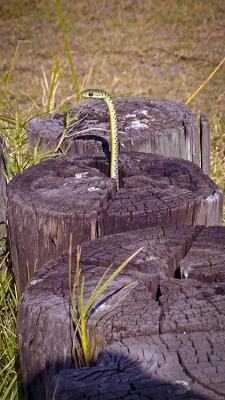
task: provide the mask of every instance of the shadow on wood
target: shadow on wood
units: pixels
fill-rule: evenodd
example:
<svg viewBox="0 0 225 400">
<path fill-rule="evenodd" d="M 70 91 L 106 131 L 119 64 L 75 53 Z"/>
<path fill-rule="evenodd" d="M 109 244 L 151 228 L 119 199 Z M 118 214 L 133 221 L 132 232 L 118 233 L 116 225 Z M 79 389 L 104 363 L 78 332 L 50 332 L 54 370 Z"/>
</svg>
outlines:
<svg viewBox="0 0 225 400">
<path fill-rule="evenodd" d="M 137 280 L 127 296 L 116 308 L 105 325 L 97 350 L 101 351 L 114 342 L 118 344 L 128 338 L 132 341 L 138 340 L 139 336 L 155 335 L 159 338 L 171 334 L 185 338 L 185 334 L 196 332 L 200 344 L 205 336 L 210 343 L 211 334 L 215 338 L 225 327 L 224 298 L 225 290 L 225 282 L 217 283 L 200 282 L 190 279 L 174 279 L 175 274 L 186 254 L 191 251 L 192 245 L 204 230 L 209 230 L 211 235 L 219 235 L 217 227 L 212 228 L 171 225 L 138 230 L 113 235 L 82 244 L 81 270 L 85 277 L 85 304 L 106 268 L 113 262 L 113 270 L 140 247 L 146 246 L 128 265 L 124 271 L 115 279 L 99 301 L 99 305 L 91 316 L 88 325 L 89 332 L 101 314 L 109 310 L 103 307 L 107 298 L 126 284 Z M 43 400 L 47 394 L 51 378 L 59 371 L 57 365 L 62 369 L 73 367 L 71 327 L 71 310 L 69 288 L 68 253 L 64 252 L 58 260 L 49 262 L 39 270 L 28 284 L 18 306 L 17 329 L 23 378 L 26 390 L 30 395 L 29 399 Z M 72 251 L 72 271 L 74 276 L 76 265 L 76 249 Z M 208 367 L 215 368 L 209 356 Z M 218 369 L 217 378 L 221 380 L 221 369 Z M 171 354 L 167 356 L 173 360 L 174 356 L 171 345 Z M 99 325 L 94 336 L 94 342 L 100 328 Z M 221 260 L 221 270 L 225 268 L 223 260 Z M 218 360 L 222 366 L 222 358 Z M 40 391 L 41 397 L 36 396 Z"/>
<path fill-rule="evenodd" d="M 174 157 L 178 157 L 189 160 L 201 166 L 200 133 L 200 129 L 197 122 L 197 115 L 191 112 L 190 107 L 182 103 L 165 100 L 161 100 L 139 97 L 126 99 L 124 98 L 118 98 L 114 99 L 117 111 L 120 147 L 120 151 L 153 153 L 157 153 L 165 156 Z M 70 154 L 95 154 L 102 150 L 101 143 L 94 139 L 94 135 L 108 142 L 110 148 L 110 133 L 109 116 L 107 106 L 100 100 L 85 103 L 76 107 L 71 110 L 71 119 L 80 113 L 67 129 L 67 137 L 61 146 L 64 151 L 70 145 Z M 56 146 L 63 132 L 66 119 L 66 113 L 35 118 L 28 123 L 28 134 L 30 145 L 34 148 L 40 140 L 44 145 L 50 147 Z M 209 126 L 202 122 L 201 128 L 204 138 L 210 135 Z M 203 166 L 203 171 L 208 172 L 210 160 L 203 156 L 204 161 Z M 82 134 L 86 135 L 81 139 Z M 205 142 L 201 142 L 203 146 Z"/>
<path fill-rule="evenodd" d="M 124 399 L 155 399 L 160 400 L 173 399 L 223 400 L 224 384 L 222 371 L 224 367 L 224 352 L 220 353 L 220 346 L 224 349 L 225 339 L 225 332 L 219 332 L 210 334 L 197 332 L 188 334 L 172 334 L 156 335 L 134 338 L 128 338 L 114 344 L 100 353 L 97 362 L 97 366 L 91 369 L 85 368 L 78 370 L 64 370 L 54 377 L 50 385 L 48 400 L 64 400 L 97 399 L 101 400 Z"/>
</svg>

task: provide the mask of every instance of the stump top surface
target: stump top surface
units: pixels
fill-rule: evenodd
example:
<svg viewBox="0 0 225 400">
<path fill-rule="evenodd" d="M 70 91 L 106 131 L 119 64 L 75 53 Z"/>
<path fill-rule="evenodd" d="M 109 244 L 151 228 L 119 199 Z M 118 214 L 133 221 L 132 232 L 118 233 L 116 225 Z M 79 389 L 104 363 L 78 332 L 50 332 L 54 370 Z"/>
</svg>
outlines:
<svg viewBox="0 0 225 400">
<path fill-rule="evenodd" d="M 82 164 L 79 159 L 75 157 L 60 157 L 56 159 L 47 160 L 40 164 L 26 169 L 23 173 L 16 176 L 11 182 L 8 189 L 8 193 L 19 203 L 35 209 L 41 209 L 45 212 L 49 213 L 60 212 L 72 215 L 76 209 L 76 214 L 90 214 L 99 210 L 103 205 L 105 196 L 108 202 L 116 191 L 115 181 L 102 174 L 96 169 L 88 167 Z"/>
<path fill-rule="evenodd" d="M 100 278 L 106 269 L 113 263 L 111 272 L 117 268 L 127 259 L 138 250 L 142 247 L 143 248 L 119 275 L 115 285 L 122 284 L 126 281 L 128 283 L 136 279 L 142 279 L 154 277 L 158 277 L 158 280 L 152 288 L 152 292 L 155 293 L 160 279 L 167 278 L 174 275 L 175 270 L 170 269 L 170 264 L 173 264 L 172 259 L 176 260 L 179 255 L 194 239 L 197 234 L 204 227 L 195 227 L 184 225 L 170 225 L 166 226 L 158 226 L 110 235 L 92 241 L 84 242 L 81 247 L 82 251 L 80 260 L 81 274 L 86 276 L 89 288 L 87 293 L 91 293 Z M 69 253 L 65 250 L 58 259 L 54 261 L 50 261 L 43 266 L 28 283 L 24 297 L 32 299 L 36 301 L 45 303 L 46 297 L 53 295 L 70 299 L 68 265 L 69 267 Z M 77 263 L 77 247 L 72 248 L 71 265 L 72 275 L 74 277 Z M 43 291 L 47 294 L 39 299 L 39 293 L 42 297 Z"/>
<path fill-rule="evenodd" d="M 104 170 L 108 170 L 108 162 L 106 156 L 65 156 L 45 161 L 26 170 L 12 179 L 8 186 L 8 196 L 19 203 L 48 212 L 83 213 L 91 213 L 109 207 L 109 213 L 119 212 L 129 212 L 149 202 L 149 207 L 155 212 L 166 207 L 177 207 L 182 203 L 187 203 L 199 197 L 206 198 L 213 195 L 218 187 L 198 166 L 186 160 L 169 158 L 154 154 L 134 153 L 121 153 L 119 167 L 123 187 L 116 193 L 115 181 L 99 171 L 97 167 Z"/>
<path fill-rule="evenodd" d="M 138 132 L 139 136 L 147 137 L 152 136 L 166 134 L 170 131 L 179 128 L 183 129 L 183 122 L 189 116 L 193 115 L 189 106 L 182 103 L 166 100 L 160 100 L 142 97 L 132 98 L 115 98 L 114 100 L 117 112 L 118 124 L 120 138 L 122 144 L 128 137 L 135 140 Z M 75 117 L 68 130 L 68 136 L 76 134 L 83 134 L 101 136 L 109 141 L 110 137 L 109 117 L 107 106 L 103 101 L 99 100 L 87 101 L 81 105 L 74 107 L 71 111 L 71 119 Z M 46 116 L 48 117 L 36 117 L 28 123 L 28 129 L 32 131 L 40 129 L 50 138 L 56 139 L 62 134 L 66 118 L 66 113 Z"/>
<path fill-rule="evenodd" d="M 214 227 L 208 227 L 208 229 L 202 231 L 193 245 L 190 251 L 184 259 L 180 262 L 181 272 L 185 278 L 191 278 L 202 281 L 223 282 L 225 281 L 225 231 L 224 227 L 220 226 Z"/>
</svg>

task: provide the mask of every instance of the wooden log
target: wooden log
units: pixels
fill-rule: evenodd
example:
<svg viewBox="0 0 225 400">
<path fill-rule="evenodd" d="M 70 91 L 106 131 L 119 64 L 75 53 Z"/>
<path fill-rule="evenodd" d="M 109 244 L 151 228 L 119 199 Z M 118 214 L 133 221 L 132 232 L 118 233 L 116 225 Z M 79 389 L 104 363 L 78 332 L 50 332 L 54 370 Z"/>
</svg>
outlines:
<svg viewBox="0 0 225 400">
<path fill-rule="evenodd" d="M 162 308 L 162 316 L 159 329 L 160 333 L 167 333 L 190 332 L 198 331 L 202 332 L 213 331 L 225 331 L 225 282 L 217 283 L 213 282 L 205 283 L 190 279 L 186 280 L 175 280 L 161 281 L 160 286 L 161 297 L 159 299 L 159 303 Z"/>
<path fill-rule="evenodd" d="M 145 246 L 142 252 L 138 254 L 111 284 L 99 301 L 99 306 L 89 319 L 89 329 L 91 329 L 104 309 L 104 303 L 112 293 L 117 291 L 126 284 L 138 280 L 128 295 L 113 312 L 110 319 L 105 326 L 103 335 L 99 341 L 97 350 L 101 350 L 113 341 L 135 335 L 146 335 L 159 333 L 159 324 L 161 317 L 161 308 L 158 302 L 159 291 L 158 287 L 161 279 L 174 276 L 180 260 L 184 257 L 201 228 L 186 226 L 167 226 L 163 227 L 155 227 L 113 235 L 82 244 L 82 253 L 80 265 L 82 272 L 85 276 L 85 305 L 100 277 L 109 265 L 113 262 L 113 271 L 117 267 L 139 248 Z M 68 253 L 63 253 L 57 261 L 51 261 L 38 271 L 28 284 L 18 306 L 17 323 L 17 329 L 23 378 L 28 399 L 42 400 L 46 398 L 50 381 L 55 373 L 64 368 L 72 368 L 73 362 L 71 350 L 72 346 L 71 329 L 71 312 L 69 286 L 69 258 Z M 72 276 L 74 277 L 76 265 L 76 249 L 73 249 L 72 258 Z M 97 329 L 94 338 L 99 333 Z"/>
<path fill-rule="evenodd" d="M 149 153 L 156 153 L 172 157 L 178 157 L 192 161 L 200 166 L 200 149 L 199 130 L 196 114 L 192 113 L 190 107 L 184 104 L 166 100 L 161 100 L 139 97 L 126 99 L 122 98 L 114 99 L 117 111 L 120 145 L 120 151 L 125 150 L 131 152 L 135 151 Z M 68 128 L 68 136 L 63 143 L 61 148 L 64 150 L 70 145 L 70 154 L 95 154 L 102 150 L 110 148 L 110 129 L 108 107 L 100 100 L 90 101 L 76 107 L 71 110 L 71 120 L 77 116 Z M 49 147 L 56 147 L 59 141 L 64 129 L 66 118 L 66 113 L 64 113 L 35 118 L 28 122 L 28 135 L 30 144 L 33 148 L 39 143 Z"/>
<path fill-rule="evenodd" d="M 181 274 L 186 278 L 190 278 L 202 281 L 203 282 L 225 282 L 225 231 L 224 227 L 215 226 L 204 229 L 197 239 L 193 244 L 191 249 L 187 255 L 180 263 L 180 270 Z"/>
<path fill-rule="evenodd" d="M 176 275 L 177 267 L 197 235 L 202 231 L 202 227 L 193 228 L 189 226 L 167 226 L 144 229 L 105 237 L 83 245 L 83 254 L 80 265 L 82 270 L 81 275 L 86 276 L 85 285 L 84 304 L 86 304 L 91 293 L 108 265 L 114 260 L 113 271 L 129 255 L 140 247 L 144 245 L 144 249 L 112 283 L 100 299 L 95 311 L 91 316 L 88 323 L 89 333 L 99 317 L 107 314 L 108 310 L 106 303 L 110 297 L 126 284 L 133 282 L 138 279 L 128 294 L 113 311 L 108 321 L 104 326 L 101 338 L 98 343 L 97 352 L 116 341 L 119 342 L 128 337 L 148 336 L 154 334 L 223 331 L 225 327 L 225 283 L 204 283 L 190 279 L 185 280 L 170 278 Z M 71 321 L 71 313 L 68 270 L 69 258 L 68 253 L 63 253 L 57 261 L 51 261 L 38 271 L 28 285 L 18 305 L 17 329 L 23 378 L 28 398 L 37 400 L 46 398 L 50 381 L 54 374 L 61 369 L 71 368 L 73 364 L 72 354 Z M 76 265 L 76 248 L 72 254 L 72 276 L 74 276 Z M 99 325 L 93 337 L 95 342 L 101 325 Z"/>
<path fill-rule="evenodd" d="M 196 165 L 186 160 L 165 158 L 159 155 L 138 153 L 120 153 L 120 190 L 116 192 L 115 181 L 107 177 L 108 171 L 108 161 L 105 156 L 63 157 L 41 163 L 26 170 L 12 179 L 8 186 L 8 217 L 12 259 L 15 273 L 21 294 L 24 289 L 27 279 L 27 269 L 31 278 L 35 268 L 39 269 L 44 263 L 51 259 L 56 259 L 62 251 L 68 249 L 70 232 L 73 234 L 73 246 L 85 241 L 106 235 L 150 226 L 177 223 L 193 225 L 222 225 L 223 193 L 211 179 Z"/>
<path fill-rule="evenodd" d="M 4 234 L 6 221 L 6 186 L 5 167 L 3 150 L 3 141 L 1 137 L 0 138 L 0 232 L 4 232 L 1 234 Z"/>
<path fill-rule="evenodd" d="M 225 385 L 224 381 L 225 355 L 224 351 L 225 345 L 225 332 L 195 332 L 187 334 L 166 334 L 124 339 L 120 342 L 114 343 L 99 354 L 97 364 L 94 368 L 88 368 L 63 370 L 53 378 L 49 390 L 48 399 L 67 400 L 97 399 L 101 400 L 124 399 L 155 399 L 160 400 L 169 399 L 224 400 Z"/>
<path fill-rule="evenodd" d="M 210 122 L 209 118 L 206 114 L 202 113 L 201 115 L 200 113 L 200 138 L 201 158 L 201 167 L 206 174 L 210 176 Z"/>
</svg>

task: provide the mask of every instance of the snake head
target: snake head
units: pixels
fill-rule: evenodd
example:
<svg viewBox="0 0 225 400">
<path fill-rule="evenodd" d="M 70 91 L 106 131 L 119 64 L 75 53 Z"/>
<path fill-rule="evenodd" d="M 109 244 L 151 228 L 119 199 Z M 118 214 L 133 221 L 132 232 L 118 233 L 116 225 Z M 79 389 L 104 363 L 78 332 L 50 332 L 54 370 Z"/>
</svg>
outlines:
<svg viewBox="0 0 225 400">
<path fill-rule="evenodd" d="M 106 92 L 104 90 L 96 89 L 86 89 L 80 93 L 83 97 L 88 98 L 92 98 L 101 99 L 103 100 L 107 98 L 110 98 L 110 95 Z"/>
</svg>

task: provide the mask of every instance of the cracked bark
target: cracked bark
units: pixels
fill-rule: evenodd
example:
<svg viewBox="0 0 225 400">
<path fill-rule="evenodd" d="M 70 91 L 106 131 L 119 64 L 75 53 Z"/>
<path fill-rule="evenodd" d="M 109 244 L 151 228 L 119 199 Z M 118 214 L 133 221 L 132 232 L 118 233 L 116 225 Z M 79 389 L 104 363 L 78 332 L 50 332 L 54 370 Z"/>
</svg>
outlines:
<svg viewBox="0 0 225 400">
<path fill-rule="evenodd" d="M 37 400 L 47 398 L 47 389 L 53 390 L 58 379 L 57 396 L 82 396 L 79 398 L 90 398 L 96 391 L 103 399 L 102 380 L 115 379 L 119 386 L 110 387 L 111 399 L 118 395 L 117 390 L 121 391 L 121 398 L 139 393 L 137 398 L 142 399 L 146 391 L 152 396 L 161 399 L 183 390 L 184 399 L 196 395 L 196 399 L 222 399 L 221 394 L 224 387 L 222 369 L 225 365 L 223 356 L 218 347 L 224 348 L 225 337 L 224 330 L 225 324 L 224 303 L 225 283 L 201 282 L 194 280 L 178 280 L 171 277 L 171 256 L 174 260 L 174 272 L 193 242 L 195 246 L 199 236 L 208 229 L 213 237 L 219 232 L 218 227 L 210 228 L 171 225 L 131 231 L 102 238 L 83 244 L 81 262 L 82 273 L 89 278 L 85 282 L 85 302 L 102 274 L 113 260 L 115 269 L 133 252 L 145 244 L 143 252 L 138 254 L 112 284 L 105 294 L 106 298 L 124 284 L 139 279 L 128 295 L 114 311 L 105 326 L 98 347 L 99 354 L 98 363 L 100 367 L 105 366 L 106 370 L 96 368 L 89 370 L 60 372 L 50 385 L 51 377 L 62 369 L 71 368 L 73 364 L 71 354 L 70 318 L 69 314 L 70 304 L 68 281 L 68 255 L 65 251 L 58 260 L 49 262 L 34 275 L 21 299 L 18 309 L 18 324 L 17 328 L 23 374 L 29 398 Z M 101 310 L 97 309 L 89 321 L 89 330 L 94 325 Z M 72 270 L 76 268 L 76 248 L 72 253 Z M 160 283 L 161 295 L 156 302 L 157 287 Z M 206 351 L 211 354 L 208 361 L 203 358 Z M 192 352 L 193 348 L 197 350 L 199 363 Z M 214 381 L 218 380 L 218 386 L 211 382 L 212 370 Z M 177 381 L 187 382 L 188 387 L 180 383 Z M 83 386 L 79 383 L 82 375 Z M 212 344 L 208 350 L 209 339 Z M 120 386 L 119 382 L 123 383 L 126 387 Z M 66 385 L 71 389 L 66 392 Z M 94 392 L 88 391 L 91 386 Z M 139 387 L 140 382 L 144 383 Z"/>
<path fill-rule="evenodd" d="M 9 232 L 14 269 L 21 294 L 24 290 L 27 279 L 27 267 L 30 276 L 46 262 L 51 259 L 56 259 L 61 253 L 69 247 L 69 236 L 72 231 L 74 246 L 88 240 L 107 235 L 156 225 L 171 224 L 213 225 L 222 223 L 222 193 L 209 177 L 203 174 L 200 168 L 186 160 L 174 159 L 169 159 L 159 155 L 136 153 L 120 153 L 120 179 L 121 187 L 117 193 L 115 181 L 104 174 L 108 169 L 108 162 L 106 156 L 62 157 L 53 160 L 49 160 L 28 169 L 11 180 L 7 188 Z"/>
</svg>

